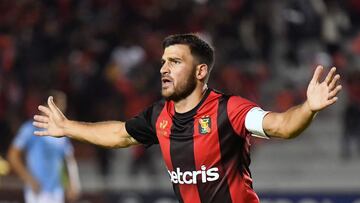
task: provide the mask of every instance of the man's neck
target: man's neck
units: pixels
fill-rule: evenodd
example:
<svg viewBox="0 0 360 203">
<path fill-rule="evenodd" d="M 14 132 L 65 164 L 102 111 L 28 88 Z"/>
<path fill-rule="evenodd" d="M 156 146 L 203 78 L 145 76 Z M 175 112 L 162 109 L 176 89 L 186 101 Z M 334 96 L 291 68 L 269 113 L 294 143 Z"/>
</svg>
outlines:
<svg viewBox="0 0 360 203">
<path fill-rule="evenodd" d="M 206 84 L 202 85 L 200 85 L 197 87 L 195 89 L 189 96 L 179 101 L 175 102 L 174 103 L 175 107 L 175 111 L 178 113 L 185 113 L 189 111 L 190 111 L 197 106 L 205 94 L 205 93 L 207 89 L 208 88 Z"/>
</svg>

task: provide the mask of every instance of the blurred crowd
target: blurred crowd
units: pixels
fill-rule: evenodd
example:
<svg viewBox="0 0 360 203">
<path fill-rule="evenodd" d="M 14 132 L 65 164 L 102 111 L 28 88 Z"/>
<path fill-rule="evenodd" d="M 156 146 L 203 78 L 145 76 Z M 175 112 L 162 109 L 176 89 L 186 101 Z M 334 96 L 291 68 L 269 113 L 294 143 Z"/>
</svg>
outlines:
<svg viewBox="0 0 360 203">
<path fill-rule="evenodd" d="M 198 33 L 216 48 L 216 63 L 210 81 L 210 87 L 230 93 L 237 94 L 261 104 L 267 109 L 283 110 L 303 100 L 307 81 L 317 63 L 327 67 L 336 66 L 344 76 L 343 81 L 348 96 L 346 101 L 360 112 L 360 0 L 170 0 L 1 0 L 0 5 L 0 116 L 1 154 L 5 153 L 8 145 L 19 126 L 24 120 L 32 117 L 37 110 L 37 105 L 43 103 L 48 95 L 43 94 L 50 89 L 58 89 L 67 93 L 69 100 L 68 117 L 85 121 L 112 120 L 124 120 L 134 115 L 160 97 L 160 86 L 159 71 L 162 52 L 161 41 L 168 34 L 191 32 Z M 99 151 L 99 156 L 108 157 L 107 152 Z M 141 149 L 133 153 L 142 153 Z M 102 165 L 109 163 L 105 160 Z"/>
</svg>

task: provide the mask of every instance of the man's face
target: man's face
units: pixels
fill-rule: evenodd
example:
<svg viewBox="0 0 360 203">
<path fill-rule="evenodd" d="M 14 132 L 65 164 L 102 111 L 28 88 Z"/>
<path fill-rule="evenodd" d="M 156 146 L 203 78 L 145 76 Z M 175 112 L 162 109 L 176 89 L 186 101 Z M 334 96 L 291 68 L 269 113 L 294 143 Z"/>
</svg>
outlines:
<svg viewBox="0 0 360 203">
<path fill-rule="evenodd" d="M 162 87 L 161 91 L 164 98 L 168 100 L 178 101 L 185 98 L 192 93 L 196 86 L 197 79 L 195 74 L 196 72 L 196 67 L 194 59 L 191 53 L 190 49 L 187 45 L 177 44 L 165 48 L 164 53 L 162 57 L 162 66 L 160 70 L 161 76 Z"/>
</svg>

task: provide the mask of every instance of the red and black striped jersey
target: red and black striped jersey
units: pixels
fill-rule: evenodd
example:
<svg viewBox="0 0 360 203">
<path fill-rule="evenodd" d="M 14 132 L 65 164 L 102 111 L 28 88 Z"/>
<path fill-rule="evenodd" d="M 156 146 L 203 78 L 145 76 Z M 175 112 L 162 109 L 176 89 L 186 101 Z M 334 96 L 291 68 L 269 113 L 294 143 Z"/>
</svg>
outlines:
<svg viewBox="0 0 360 203">
<path fill-rule="evenodd" d="M 189 203 L 255 203 L 260 202 L 252 187 L 252 181 L 249 168 L 250 162 L 249 150 L 250 146 L 250 134 L 245 127 L 245 117 L 248 111 L 258 105 L 238 96 L 228 96 L 213 90 L 208 89 L 199 104 L 191 111 L 184 113 L 175 113 L 174 102 L 162 100 L 154 104 L 138 115 L 126 122 L 126 131 L 139 142 L 149 146 L 155 144 L 159 144 L 176 195 L 180 202 Z"/>
</svg>

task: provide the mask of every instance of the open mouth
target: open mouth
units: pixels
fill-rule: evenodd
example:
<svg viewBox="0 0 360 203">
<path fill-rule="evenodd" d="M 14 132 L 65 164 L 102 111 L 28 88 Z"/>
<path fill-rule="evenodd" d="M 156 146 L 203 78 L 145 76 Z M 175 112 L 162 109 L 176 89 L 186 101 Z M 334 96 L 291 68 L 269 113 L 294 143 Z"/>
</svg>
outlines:
<svg viewBox="0 0 360 203">
<path fill-rule="evenodd" d="M 172 84 L 172 82 L 173 82 L 171 78 L 167 77 L 163 77 L 161 80 L 162 82 L 162 86 L 165 87 L 170 86 L 168 85 Z"/>
</svg>

